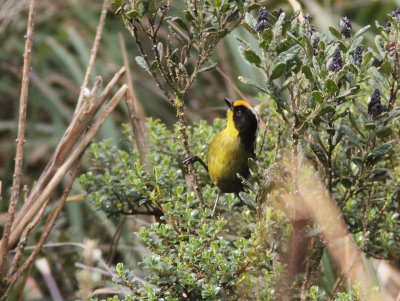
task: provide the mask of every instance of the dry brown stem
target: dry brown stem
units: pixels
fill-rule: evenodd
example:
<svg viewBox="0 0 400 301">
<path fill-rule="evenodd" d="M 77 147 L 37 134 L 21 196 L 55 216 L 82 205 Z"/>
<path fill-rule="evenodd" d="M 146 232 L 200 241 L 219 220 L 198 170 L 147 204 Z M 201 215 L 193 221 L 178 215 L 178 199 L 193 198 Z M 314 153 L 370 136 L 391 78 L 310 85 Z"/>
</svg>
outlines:
<svg viewBox="0 0 400 301">
<path fill-rule="evenodd" d="M 21 175 L 23 152 L 23 147 L 25 140 L 25 126 L 29 80 L 31 54 L 33 42 L 34 25 L 35 17 L 35 0 L 31 0 L 30 4 L 26 39 L 24 57 L 24 61 L 21 90 L 18 129 L 18 133 L 16 154 L 11 197 L 8 210 L 7 217 L 0 248 L 0 278 L 2 278 L 3 272 L 3 267 L 8 250 L 8 245 L 11 228 L 14 218 L 19 192 Z"/>
<path fill-rule="evenodd" d="M 14 274 L 18 267 L 18 264 L 22 256 L 25 247 L 27 242 L 27 238 L 30 232 L 36 225 L 40 220 L 41 219 L 46 208 L 50 200 L 50 198 L 48 198 L 42 207 L 39 212 L 35 217 L 32 222 L 30 222 L 24 230 L 22 234 L 19 242 L 17 246 L 16 253 L 14 257 L 13 261 L 8 272 L 7 273 L 7 277 L 9 277 Z"/>
<path fill-rule="evenodd" d="M 378 286 L 363 258 L 361 250 L 357 246 L 353 239 L 349 234 L 347 225 L 344 220 L 339 209 L 331 198 L 323 183 L 321 181 L 317 173 L 309 163 L 302 160 L 301 168 L 296 171 L 289 162 L 286 162 L 287 168 L 292 172 L 292 177 L 296 177 L 298 184 L 298 194 L 300 202 L 296 203 L 295 205 L 305 208 L 310 220 L 316 225 L 320 226 L 321 235 L 326 242 L 329 250 L 336 263 L 341 274 L 347 278 L 350 287 L 356 284 L 360 283 L 364 289 L 365 295 L 365 300 L 383 300 L 381 292 L 373 293 L 374 288 Z"/>
<path fill-rule="evenodd" d="M 126 69 L 126 79 L 128 87 L 126 97 L 126 101 L 130 118 L 130 123 L 131 127 L 136 143 L 140 158 L 141 164 L 144 164 L 147 170 L 151 170 L 151 166 L 147 158 L 148 150 L 147 143 L 145 137 L 145 132 L 143 124 L 143 120 L 139 116 L 137 112 L 137 98 L 135 95 L 131 73 L 129 66 L 129 63 L 125 43 L 121 34 L 120 33 L 119 38 L 122 54 L 124 65 Z"/>
<path fill-rule="evenodd" d="M 81 87 L 80 95 L 79 96 L 77 105 L 75 110 L 75 114 L 77 113 L 81 106 L 84 99 L 84 91 L 87 87 L 89 81 L 89 77 L 93 68 L 98 48 L 105 22 L 107 11 L 109 7 L 110 3 L 110 0 L 104 0 L 100 18 L 99 23 L 97 27 L 96 34 L 93 46 L 91 50 L 91 54 L 83 83 Z"/>
<path fill-rule="evenodd" d="M 8 287 L 5 293 L 1 299 L 3 300 L 7 298 L 8 293 L 22 273 L 31 265 L 41 249 L 52 229 L 66 201 L 68 195 L 72 187 L 74 181 L 78 173 L 83 156 L 84 152 L 81 152 L 69 179 L 60 201 L 50 219 L 47 224 L 39 241 L 39 242 L 34 250 L 28 258 L 20 268 L 12 275 L 11 275 L 10 279 L 8 283 Z"/>
<path fill-rule="evenodd" d="M 84 150 L 97 131 L 124 95 L 127 89 L 127 85 L 123 85 L 111 100 L 97 120 L 90 127 L 87 132 L 82 133 L 87 127 L 81 128 L 82 138 L 78 143 L 75 148 L 62 165 L 57 165 L 56 171 L 52 169 L 48 172 L 52 171 L 52 175 L 47 184 L 42 187 L 35 199 L 28 204 L 26 203 L 20 211 L 18 217 L 15 221 L 10 236 L 10 245 L 16 242 L 18 238 L 27 224 L 43 204 L 45 200 L 49 197 L 74 162 Z M 99 102 L 101 102 L 101 96 L 99 100 L 85 116 L 89 115 L 93 116 L 93 110 L 97 111 Z M 91 117 L 87 122 L 77 121 L 77 126 L 81 127 L 82 123 L 88 125 L 89 121 L 93 121 Z M 77 138 L 72 142 L 76 142 L 78 137 L 73 136 Z M 75 143 L 68 146 L 71 148 Z M 121 71 L 126 70 L 123 67 Z"/>
</svg>

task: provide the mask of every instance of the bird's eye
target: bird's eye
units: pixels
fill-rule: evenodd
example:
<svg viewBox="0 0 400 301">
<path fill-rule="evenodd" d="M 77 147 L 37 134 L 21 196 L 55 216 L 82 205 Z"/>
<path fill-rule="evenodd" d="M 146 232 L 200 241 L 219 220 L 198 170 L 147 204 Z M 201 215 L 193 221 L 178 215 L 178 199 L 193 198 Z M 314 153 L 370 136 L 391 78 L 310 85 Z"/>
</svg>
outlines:
<svg viewBox="0 0 400 301">
<path fill-rule="evenodd" d="M 237 116 L 241 116 L 243 112 L 242 109 L 238 108 L 240 109 L 237 109 L 235 113 Z"/>
</svg>

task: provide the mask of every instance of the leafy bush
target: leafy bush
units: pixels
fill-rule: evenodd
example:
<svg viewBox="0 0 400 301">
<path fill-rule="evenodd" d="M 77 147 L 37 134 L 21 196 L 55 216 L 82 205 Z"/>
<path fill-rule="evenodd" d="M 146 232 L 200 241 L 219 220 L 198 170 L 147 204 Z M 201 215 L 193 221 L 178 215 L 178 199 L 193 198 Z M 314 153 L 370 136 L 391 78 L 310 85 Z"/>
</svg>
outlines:
<svg viewBox="0 0 400 301">
<path fill-rule="evenodd" d="M 360 299 L 360 288 L 336 294 L 341 286 L 321 281 L 316 277 L 323 255 L 329 256 L 319 235 L 318 226 L 307 223 L 308 235 L 314 238 L 305 262 L 310 262 L 304 278 L 287 281 L 288 245 L 294 224 L 282 198 L 282 189 L 296 196 L 296 181 L 282 163 L 290 149 L 295 159 L 290 168 L 301 169 L 302 154 L 311 161 L 343 216 L 356 241 L 366 256 L 398 260 L 400 252 L 399 191 L 398 145 L 400 108 L 396 106 L 400 75 L 398 34 L 400 17 L 396 12 L 391 15 L 386 26 L 376 25 L 379 32 L 374 48 L 366 46 L 363 37 L 370 25 L 353 32 L 350 19 L 344 18 L 340 21 L 341 28 L 329 28 L 329 33 L 315 32 L 309 15 L 299 22 L 299 13 L 288 16 L 282 11 L 270 13 L 266 8 L 237 1 L 209 1 L 210 25 L 218 12 L 247 10 L 242 25 L 249 32 L 248 39 L 238 38 L 242 44 L 239 51 L 245 60 L 263 76 L 257 79 L 240 78 L 243 82 L 260 90 L 258 110 L 266 125 L 257 138 L 257 162 L 249 161 L 251 174 L 240 197 L 229 194 L 224 195 L 219 202 L 217 217 L 211 214 L 216 192 L 203 168 L 198 170 L 200 190 L 204 198 L 204 206 L 187 184 L 187 176 L 192 172 L 181 164 L 190 144 L 192 152 L 204 158 L 210 138 L 224 127 L 224 120 L 218 120 L 211 126 L 201 122 L 185 128 L 177 100 L 178 125 L 171 131 L 158 121 L 148 120 L 147 125 L 149 151 L 148 158 L 154 169 L 148 171 L 141 163 L 130 131 L 125 128 L 125 150 L 116 149 L 106 141 L 93 145 L 90 152 L 93 170 L 80 177 L 81 186 L 87 191 L 87 198 L 111 217 L 126 214 L 152 214 L 158 220 L 147 228 L 142 227 L 137 236 L 149 251 L 141 264 L 147 274 L 145 283 L 135 280 L 135 272 L 125 268 L 129 263 L 117 265 L 118 282 L 130 288 L 129 300 L 144 298 L 151 300 L 252 299 L 273 300 L 286 295 L 295 300 L 305 296 L 311 300 L 322 300 L 336 295 L 338 300 Z M 116 0 L 114 9 L 127 11 L 123 18 L 128 23 L 146 16 L 146 6 L 151 19 L 158 10 L 152 1 L 133 1 L 130 6 Z M 206 15 L 198 14 L 194 21 L 192 1 L 187 1 L 186 19 L 173 19 L 190 34 L 197 21 L 206 20 Z M 163 72 L 158 62 L 152 71 Z M 336 272 L 340 284 L 343 276 Z M 179 43 L 186 44 L 181 35 Z"/>
</svg>

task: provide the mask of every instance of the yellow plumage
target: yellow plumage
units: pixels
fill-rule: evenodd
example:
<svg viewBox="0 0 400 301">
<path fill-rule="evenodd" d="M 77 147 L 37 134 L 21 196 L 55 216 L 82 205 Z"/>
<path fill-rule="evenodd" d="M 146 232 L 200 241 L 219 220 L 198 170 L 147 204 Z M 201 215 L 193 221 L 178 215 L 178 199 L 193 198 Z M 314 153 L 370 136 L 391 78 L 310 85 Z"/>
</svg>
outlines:
<svg viewBox="0 0 400 301">
<path fill-rule="evenodd" d="M 215 136 L 211 143 L 207 154 L 208 168 L 210 176 L 215 185 L 223 192 L 236 192 L 240 191 L 242 186 L 240 180 L 237 176 L 237 173 L 244 177 L 248 177 L 248 159 L 253 156 L 253 154 L 245 150 L 241 144 L 239 132 L 236 128 L 234 123 L 232 110 L 228 110 L 227 115 L 227 127 Z"/>
<path fill-rule="evenodd" d="M 209 147 L 207 155 L 208 166 L 197 155 L 189 155 L 182 163 L 189 164 L 196 162 L 200 162 L 208 171 L 211 179 L 218 188 L 217 198 L 214 204 L 213 214 L 216 208 L 220 194 L 226 192 L 233 192 L 238 193 L 242 188 L 242 184 L 238 174 L 245 178 L 249 175 L 248 163 L 248 159 L 255 156 L 254 151 L 256 135 L 259 123 L 259 119 L 257 114 L 250 104 L 242 100 L 235 101 L 225 98 L 225 101 L 228 106 L 227 117 L 227 124 L 226 128 L 217 134 L 212 141 Z"/>
</svg>

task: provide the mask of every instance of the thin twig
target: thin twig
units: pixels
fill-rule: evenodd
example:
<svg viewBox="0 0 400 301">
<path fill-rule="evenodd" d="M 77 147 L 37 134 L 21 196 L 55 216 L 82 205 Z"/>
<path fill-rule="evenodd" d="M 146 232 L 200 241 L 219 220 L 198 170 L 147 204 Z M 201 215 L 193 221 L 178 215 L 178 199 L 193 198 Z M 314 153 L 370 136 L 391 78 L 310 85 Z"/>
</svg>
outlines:
<svg viewBox="0 0 400 301">
<path fill-rule="evenodd" d="M 33 262 L 36 257 L 40 251 L 51 231 L 66 201 L 68 195 L 71 189 L 80 167 L 84 152 L 81 152 L 77 160 L 68 182 L 62 196 L 60 201 L 51 217 L 46 226 L 35 249 L 24 263 L 10 278 L 8 283 L 8 287 L 5 293 L 2 297 L 3 301 L 7 296 L 9 291 L 13 286 L 17 280 Z"/>
<path fill-rule="evenodd" d="M 225 78 L 234 89 L 240 96 L 243 100 L 247 100 L 245 96 L 235 84 L 231 77 L 230 77 L 218 66 L 216 66 L 216 71 Z M 182 36 L 189 42 L 191 41 L 189 37 L 174 23 L 169 20 L 167 20 L 168 25 L 170 26 Z M 198 48 L 195 44 L 194 46 L 198 51 Z"/>
<path fill-rule="evenodd" d="M 28 224 L 28 226 L 24 229 L 17 247 L 17 251 L 15 255 L 12 263 L 8 272 L 7 273 L 7 277 L 9 277 L 17 270 L 18 266 L 18 264 L 22 256 L 25 247 L 27 242 L 27 238 L 30 232 L 36 225 L 40 220 L 41 219 L 46 208 L 50 200 L 50 198 L 48 198 L 32 222 Z"/>
<path fill-rule="evenodd" d="M 131 127 L 136 143 L 139 154 L 141 164 L 144 164 L 147 170 L 151 170 L 151 165 L 147 158 L 148 150 L 143 123 L 143 120 L 138 116 L 136 108 L 137 106 L 137 99 L 135 95 L 131 73 L 130 71 L 128 58 L 125 43 L 121 34 L 119 36 L 120 44 L 124 65 L 126 69 L 126 79 L 128 87 L 126 97 L 126 101 L 130 117 L 130 123 Z"/>
<path fill-rule="evenodd" d="M 35 0 L 31 0 L 30 4 L 27 30 L 25 48 L 21 91 L 18 127 L 18 133 L 16 154 L 12 190 L 10 202 L 7 217 L 7 221 L 4 229 L 3 236 L 0 248 L 0 279 L 3 275 L 3 267 L 8 248 L 9 237 L 16 209 L 17 202 L 19 195 L 20 182 L 21 176 L 23 152 L 23 147 L 25 140 L 25 126 L 29 80 L 30 65 L 33 40 L 35 13 Z"/>
<path fill-rule="evenodd" d="M 100 18 L 97 28 L 96 34 L 93 46 L 91 52 L 91 58 L 90 56 L 88 67 L 87 66 L 85 77 L 83 82 L 78 100 L 78 103 L 75 110 L 75 114 L 76 114 L 80 107 L 83 101 L 84 97 L 84 91 L 87 87 L 89 81 L 89 77 L 93 68 L 95 59 L 96 57 L 98 48 L 105 22 L 105 20 L 108 8 L 109 8 L 110 0 L 104 0 Z"/>
</svg>

